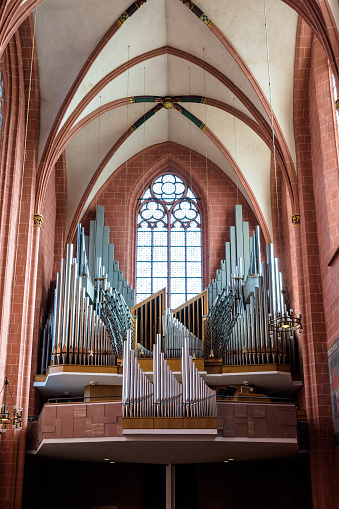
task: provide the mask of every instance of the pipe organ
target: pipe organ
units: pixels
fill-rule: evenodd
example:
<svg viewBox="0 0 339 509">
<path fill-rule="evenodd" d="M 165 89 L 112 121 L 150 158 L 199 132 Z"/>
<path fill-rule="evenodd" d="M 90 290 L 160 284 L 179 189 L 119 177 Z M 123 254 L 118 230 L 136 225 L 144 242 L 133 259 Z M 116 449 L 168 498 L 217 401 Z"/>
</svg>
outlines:
<svg viewBox="0 0 339 509">
<path fill-rule="evenodd" d="M 124 343 L 123 374 L 122 402 L 123 408 L 123 416 L 128 417 L 212 417 L 216 416 L 216 392 L 208 387 L 195 367 L 193 359 L 189 352 L 189 338 L 185 339 L 181 352 L 181 361 L 182 365 L 181 374 L 181 384 L 169 367 L 161 346 L 161 335 L 159 334 L 156 342 L 153 346 L 153 383 L 150 382 L 138 363 L 135 353 L 131 347 L 130 336 Z"/>
<path fill-rule="evenodd" d="M 76 258 L 73 258 L 73 246 L 68 244 L 66 258 L 62 260 L 61 271 L 57 276 L 53 310 L 48 317 L 42 339 L 42 351 L 41 372 L 45 373 L 50 364 L 86 364 L 111 365 L 125 356 L 124 342 L 130 330 L 129 348 L 134 349 L 136 357 L 153 357 L 155 364 L 154 352 L 167 358 L 181 358 L 183 350 L 187 356 L 223 359 L 224 365 L 238 365 L 271 363 L 290 364 L 293 371 L 298 371 L 298 349 L 294 331 L 289 326 L 289 333 L 271 326 L 277 318 L 285 325 L 293 322 L 293 310 L 287 310 L 281 274 L 278 270 L 278 260 L 274 257 L 272 244 L 267 245 L 267 262 L 261 262 L 260 230 L 258 226 L 250 238 L 248 223 L 242 221 L 242 207 L 238 204 L 235 209 L 235 226 L 230 227 L 230 241 L 225 244 L 225 257 L 214 279 L 206 290 L 172 312 L 166 308 L 166 289 L 161 290 L 141 303 L 134 305 L 134 291 L 127 283 L 114 258 L 114 246 L 109 243 L 109 229 L 104 224 L 104 207 L 97 207 L 97 219 L 90 222 L 90 236 L 86 237 L 80 223 L 78 227 Z M 175 384 L 164 366 L 162 373 L 169 377 L 166 383 Z M 133 367 L 137 376 L 142 380 L 142 373 Z"/>
</svg>

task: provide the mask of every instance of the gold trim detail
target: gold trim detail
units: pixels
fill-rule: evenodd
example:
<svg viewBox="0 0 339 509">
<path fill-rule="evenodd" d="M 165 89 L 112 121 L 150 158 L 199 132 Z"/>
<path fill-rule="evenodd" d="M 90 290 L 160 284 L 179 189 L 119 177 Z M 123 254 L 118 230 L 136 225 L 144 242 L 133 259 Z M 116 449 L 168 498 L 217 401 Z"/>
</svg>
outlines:
<svg viewBox="0 0 339 509">
<path fill-rule="evenodd" d="M 166 97 L 163 102 L 163 107 L 166 109 L 172 109 L 173 107 L 173 103 L 172 98 L 168 97 Z"/>
<path fill-rule="evenodd" d="M 294 214 L 293 216 L 292 214 L 291 220 L 293 225 L 296 226 L 294 225 L 299 225 L 300 223 L 300 214 Z"/>
<path fill-rule="evenodd" d="M 43 220 L 43 216 L 44 215 L 36 213 L 38 214 L 34 214 L 34 226 L 38 226 L 40 229 L 42 226 Z"/>
</svg>

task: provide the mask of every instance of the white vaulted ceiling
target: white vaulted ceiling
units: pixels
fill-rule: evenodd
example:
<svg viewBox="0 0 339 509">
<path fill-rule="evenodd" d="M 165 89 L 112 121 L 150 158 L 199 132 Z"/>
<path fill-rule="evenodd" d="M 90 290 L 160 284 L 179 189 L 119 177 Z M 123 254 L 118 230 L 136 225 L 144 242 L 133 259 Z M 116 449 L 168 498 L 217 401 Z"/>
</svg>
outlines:
<svg viewBox="0 0 339 509">
<path fill-rule="evenodd" d="M 94 195 L 116 169 L 128 159 L 145 148 L 164 141 L 173 141 L 198 152 L 218 165 L 235 183 L 255 210 L 260 210 L 270 232 L 272 228 L 270 192 L 271 149 L 267 137 L 270 132 L 270 103 L 264 9 L 264 0 L 197 0 L 196 4 L 214 24 L 209 27 L 179 0 L 148 0 L 120 26 L 109 32 L 111 27 L 133 2 L 126 0 L 46 0 L 37 10 L 37 46 L 39 69 L 41 108 L 41 125 L 39 151 L 40 165 L 47 165 L 50 146 L 66 150 L 67 182 L 67 214 L 66 225 L 68 229 L 97 168 L 108 152 L 133 123 L 154 107 L 156 103 L 127 103 L 126 98 L 137 96 L 184 96 L 195 95 L 207 98 L 207 104 L 183 103 L 184 107 L 205 123 L 212 136 L 213 140 L 176 110 L 161 109 L 121 145 L 106 164 L 81 211 L 83 214 Z M 293 88 L 297 14 L 280 0 L 266 0 L 273 111 L 279 140 L 293 166 L 295 155 L 293 124 Z M 232 166 L 223 153 L 224 146 L 240 169 L 251 192 L 249 196 Z M 96 110 L 105 106 L 99 118 Z M 234 110 L 238 111 L 236 120 L 233 114 Z"/>
</svg>

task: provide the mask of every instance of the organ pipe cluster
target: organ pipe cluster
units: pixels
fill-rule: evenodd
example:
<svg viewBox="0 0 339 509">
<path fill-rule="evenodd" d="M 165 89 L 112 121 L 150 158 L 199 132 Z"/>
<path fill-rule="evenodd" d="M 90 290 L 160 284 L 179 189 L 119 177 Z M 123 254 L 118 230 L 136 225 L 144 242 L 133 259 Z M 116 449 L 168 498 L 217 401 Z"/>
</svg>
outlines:
<svg viewBox="0 0 339 509">
<path fill-rule="evenodd" d="M 221 269 L 217 272 L 217 276 L 208 289 L 210 295 L 218 294 L 211 304 L 205 327 L 205 356 L 221 357 L 225 365 L 240 365 L 269 363 L 290 364 L 293 372 L 299 371 L 298 350 L 294 329 L 301 325 L 301 315 L 297 319 L 292 310 L 287 309 L 281 274 L 278 269 L 278 260 L 274 255 L 272 243 L 266 246 L 267 263 L 261 262 L 260 230 L 257 226 L 251 237 L 248 236 L 248 224 L 241 221 L 241 206 L 236 205 L 236 226 L 230 229 L 230 243 L 226 243 L 226 260 L 221 263 Z M 227 284 L 219 291 L 226 280 Z M 228 326 L 226 335 L 223 331 Z"/>
<path fill-rule="evenodd" d="M 170 369 L 164 354 L 161 350 L 161 334 L 157 336 L 157 341 L 153 346 L 153 384 L 149 381 L 140 366 L 131 347 L 130 334 L 124 344 L 122 406 L 123 404 L 123 416 L 128 417 L 214 417 L 216 413 L 216 393 L 206 385 L 198 371 L 189 352 L 189 338 L 185 339 L 182 349 L 182 383 L 180 383 Z"/>
<path fill-rule="evenodd" d="M 51 360 L 56 364 L 111 365 L 115 362 L 113 349 L 105 325 L 99 317 L 82 282 L 82 277 L 79 277 L 79 268 L 77 259 L 73 257 L 73 244 L 68 244 L 66 258 L 62 260 L 61 271 L 57 276 L 54 303 L 54 308 L 47 321 L 43 336 L 42 359 L 41 372 L 45 373 Z"/>
<path fill-rule="evenodd" d="M 123 271 L 119 270 L 119 262 L 114 259 L 114 245 L 109 243 L 109 238 L 110 230 L 108 226 L 104 226 L 104 206 L 97 206 L 96 211 L 96 220 L 90 221 L 90 236 L 84 236 L 84 230 L 79 223 L 78 227 L 77 248 L 78 263 L 83 275 L 89 276 L 93 282 L 104 273 L 110 286 L 118 291 L 123 297 L 130 309 L 134 305 L 135 295 L 135 291 L 127 282 L 123 275 Z"/>
<path fill-rule="evenodd" d="M 76 257 L 73 258 L 73 244 L 67 245 L 67 253 L 61 264 L 61 270 L 57 277 L 53 308 L 47 319 L 42 339 L 41 373 L 45 373 L 51 364 L 116 365 L 116 356 L 122 356 L 122 346 L 128 329 L 134 326 L 129 308 L 134 304 L 134 292 L 123 277 L 123 272 L 118 270 L 118 262 L 114 262 L 114 246 L 109 243 L 109 228 L 104 225 L 104 207 L 97 207 L 97 219 L 91 222 L 89 238 L 85 235 L 80 223 L 78 227 Z"/>
<path fill-rule="evenodd" d="M 279 317 L 283 315 L 289 315 L 285 301 L 285 294 L 283 287 L 282 275 L 278 268 L 278 259 L 274 258 L 273 245 L 267 244 L 267 263 L 261 261 L 259 237 L 259 232 L 253 232 L 253 248 L 248 277 L 243 288 L 243 295 L 242 308 L 239 314 L 223 358 L 224 364 L 263 364 L 267 363 L 290 364 L 292 371 L 297 372 L 299 368 L 298 351 L 294 330 L 276 330 L 270 325 L 271 317 Z"/>
<path fill-rule="evenodd" d="M 157 341 L 153 346 L 153 379 L 154 401 L 154 417 L 178 417 L 183 415 L 182 396 L 183 398 L 183 388 L 170 369 L 164 355 L 161 351 L 161 335 L 157 335 Z"/>
<path fill-rule="evenodd" d="M 131 348 L 131 331 L 128 331 L 127 339 L 124 341 L 123 348 L 123 375 L 122 398 L 123 417 L 136 417 L 153 416 L 153 404 L 154 398 L 153 389 L 153 385 L 148 379 L 139 364 L 135 355 L 134 349 Z"/>
<path fill-rule="evenodd" d="M 236 205 L 235 210 L 235 226 L 230 226 L 230 242 L 225 242 L 225 260 L 221 261 L 220 269 L 216 273 L 216 277 L 207 288 L 208 292 L 208 302 L 209 310 L 213 305 L 217 297 L 227 286 L 231 288 L 234 281 L 234 277 L 238 277 L 244 279 L 248 275 L 253 240 L 249 235 L 249 222 L 242 222 L 242 205 Z M 257 229 L 259 233 L 259 225 Z M 237 271 L 237 276 L 234 275 Z"/>
<path fill-rule="evenodd" d="M 216 416 L 216 392 L 209 387 L 203 380 L 196 367 L 192 357 L 189 353 L 189 340 L 186 338 L 182 352 L 182 380 L 183 410 L 183 415 L 186 417 L 212 417 Z"/>
<path fill-rule="evenodd" d="M 187 337 L 189 344 L 189 352 L 193 357 L 198 358 L 203 357 L 203 353 L 202 340 L 197 337 L 192 333 L 171 313 L 170 309 L 166 309 L 163 318 L 164 347 L 165 357 L 170 358 L 180 358 L 182 349 Z"/>
</svg>

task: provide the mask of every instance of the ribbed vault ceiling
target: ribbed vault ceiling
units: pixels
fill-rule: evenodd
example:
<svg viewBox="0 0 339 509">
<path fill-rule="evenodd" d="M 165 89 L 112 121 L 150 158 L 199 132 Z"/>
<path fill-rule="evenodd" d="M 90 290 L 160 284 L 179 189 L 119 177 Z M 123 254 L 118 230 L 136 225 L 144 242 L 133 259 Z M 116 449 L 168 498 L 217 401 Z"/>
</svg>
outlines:
<svg viewBox="0 0 339 509">
<path fill-rule="evenodd" d="M 270 175 L 272 135 L 270 131 L 270 105 L 264 8 L 264 0 L 197 0 L 197 5 L 206 15 L 205 22 L 196 15 L 195 6 L 191 10 L 179 0 L 148 0 L 121 24 L 117 21 L 133 3 L 129 0 L 46 0 L 37 11 L 37 37 L 41 106 L 41 125 L 39 150 L 40 170 L 53 163 L 62 151 L 66 149 L 67 181 L 67 230 L 76 214 L 83 213 L 94 195 L 116 169 L 131 157 L 144 149 L 160 142 L 171 141 L 192 149 L 213 161 L 237 184 L 255 211 L 260 210 L 270 232 L 272 228 L 270 197 Z M 295 158 L 293 123 L 293 85 L 297 14 L 280 0 L 266 0 L 273 110 L 278 149 L 293 181 Z M 177 102 L 207 126 L 205 132 L 175 109 L 162 108 L 135 131 L 115 150 L 100 174 L 97 169 L 104 157 L 136 121 L 157 105 L 160 101 L 131 103 L 128 97 L 153 96 L 157 98 L 194 95 L 207 99 L 205 104 L 182 99 Z M 99 178 L 91 192 L 88 186 L 94 174 Z M 244 187 L 235 171 L 237 165 L 242 173 Z M 230 161 L 224 156 L 223 148 L 231 155 Z M 78 210 L 85 195 L 87 204 Z M 246 185 L 250 188 L 252 198 L 245 192 Z"/>
</svg>

